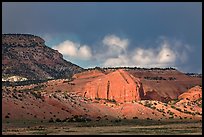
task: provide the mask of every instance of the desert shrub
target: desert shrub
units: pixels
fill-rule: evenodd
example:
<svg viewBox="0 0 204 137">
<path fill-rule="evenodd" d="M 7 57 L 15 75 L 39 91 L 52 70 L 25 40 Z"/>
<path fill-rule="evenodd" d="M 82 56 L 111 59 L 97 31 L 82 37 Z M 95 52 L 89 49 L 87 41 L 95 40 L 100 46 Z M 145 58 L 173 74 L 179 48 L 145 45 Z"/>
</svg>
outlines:
<svg viewBox="0 0 204 137">
<path fill-rule="evenodd" d="M 151 108 L 152 104 L 146 103 L 148 104 L 144 104 L 144 106 Z"/>
<path fill-rule="evenodd" d="M 172 105 L 171 108 L 176 109 L 176 107 Z"/>
<path fill-rule="evenodd" d="M 156 107 L 154 106 L 150 107 L 153 109 L 156 109 Z"/>
<path fill-rule="evenodd" d="M 164 112 L 164 109 L 155 109 L 160 112 Z"/>
<path fill-rule="evenodd" d="M 173 119 L 175 117 L 169 117 L 169 119 Z"/>
<path fill-rule="evenodd" d="M 96 118 L 101 119 L 101 117 L 99 116 Z"/>
<path fill-rule="evenodd" d="M 69 122 L 85 122 L 90 121 L 92 120 L 83 116 L 74 115 L 72 118 L 66 120 Z"/>
<path fill-rule="evenodd" d="M 22 94 L 18 94 L 18 97 L 21 97 L 19 98 L 23 97 Z"/>
<path fill-rule="evenodd" d="M 58 118 L 57 117 L 56 122 L 60 122 L 62 121 Z"/>
<path fill-rule="evenodd" d="M 13 92 L 12 95 L 15 99 L 19 99 L 18 98 Z"/>
<path fill-rule="evenodd" d="M 177 110 L 181 112 L 181 109 L 179 108 L 174 108 Z"/>
<path fill-rule="evenodd" d="M 96 96 L 95 100 L 101 100 L 101 98 L 97 98 Z"/>
<path fill-rule="evenodd" d="M 48 122 L 51 123 L 53 123 L 54 122 L 53 118 L 50 118 Z"/>
<path fill-rule="evenodd" d="M 61 90 L 56 90 L 58 91 L 54 91 L 58 93 L 59 92 L 61 92 Z"/>
<path fill-rule="evenodd" d="M 170 115 L 174 115 L 174 113 L 170 111 L 169 113 Z"/>
<path fill-rule="evenodd" d="M 61 122 L 65 122 L 69 121 L 69 118 L 66 118 L 61 121 Z"/>
<path fill-rule="evenodd" d="M 68 97 L 69 96 L 65 95 L 65 99 L 68 99 Z"/>
<path fill-rule="evenodd" d="M 189 114 L 193 114 L 191 112 L 184 109 L 184 113 Z"/>
<path fill-rule="evenodd" d="M 116 123 L 121 122 L 121 119 L 116 119 L 115 121 Z"/>
<path fill-rule="evenodd" d="M 52 97 L 57 98 L 57 95 L 55 94 L 52 95 L 54 96 Z"/>
<path fill-rule="evenodd" d="M 67 110 L 66 110 L 66 112 L 71 112 Z"/>
<path fill-rule="evenodd" d="M 174 77 L 169 77 L 169 80 L 176 80 L 176 78 Z"/>
<path fill-rule="evenodd" d="M 7 114 L 5 117 L 6 118 L 10 118 Z"/>
<path fill-rule="evenodd" d="M 116 103 L 116 100 L 114 99 L 106 99 L 106 101 L 114 103 Z"/>
<path fill-rule="evenodd" d="M 38 92 L 31 91 L 30 93 L 37 99 L 41 99 L 41 94 L 42 93 Z"/>
<path fill-rule="evenodd" d="M 142 105 L 142 103 L 140 102 L 137 103 Z"/>
<path fill-rule="evenodd" d="M 135 116 L 134 118 L 133 116 L 133 119 L 137 119 L 139 118 Z"/>
<path fill-rule="evenodd" d="M 199 113 L 200 112 L 195 112 L 195 114 L 199 115 L 203 115 Z"/>
</svg>

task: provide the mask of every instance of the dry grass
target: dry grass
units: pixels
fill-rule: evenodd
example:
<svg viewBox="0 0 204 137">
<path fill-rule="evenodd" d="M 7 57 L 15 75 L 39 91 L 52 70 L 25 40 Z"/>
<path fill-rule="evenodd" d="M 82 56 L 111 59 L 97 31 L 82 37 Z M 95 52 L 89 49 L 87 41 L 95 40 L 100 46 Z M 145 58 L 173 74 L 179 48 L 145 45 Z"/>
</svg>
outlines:
<svg viewBox="0 0 204 137">
<path fill-rule="evenodd" d="M 191 135 L 202 134 L 202 122 L 194 121 L 157 121 L 135 120 L 130 121 L 126 120 L 122 120 L 121 122 L 104 122 L 95 122 L 81 123 L 77 122 L 73 123 L 55 123 L 49 124 L 51 123 L 35 124 L 28 124 L 27 123 L 27 127 L 20 127 L 19 124 L 15 126 L 12 126 L 12 124 L 6 126 L 6 123 L 4 124 L 2 132 L 3 135 L 38 135 L 36 134 L 45 135 L 80 135 L 84 134 L 95 135 L 112 135 L 110 134 L 127 135 L 131 134 L 138 135 L 142 134 L 145 135 L 185 135 L 189 134 Z"/>
</svg>

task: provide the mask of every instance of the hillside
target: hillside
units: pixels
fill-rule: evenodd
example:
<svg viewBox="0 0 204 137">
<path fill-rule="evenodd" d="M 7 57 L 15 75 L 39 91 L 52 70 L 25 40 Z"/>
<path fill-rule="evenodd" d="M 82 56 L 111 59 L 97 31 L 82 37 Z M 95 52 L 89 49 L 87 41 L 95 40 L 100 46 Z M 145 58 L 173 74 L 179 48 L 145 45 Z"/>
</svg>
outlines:
<svg viewBox="0 0 204 137">
<path fill-rule="evenodd" d="M 2 34 L 2 69 L 3 81 L 10 80 L 10 81 L 37 80 L 53 79 L 60 78 L 69 78 L 74 74 L 83 71 L 83 68 L 80 67 L 74 64 L 63 59 L 63 56 L 57 51 L 50 48 L 45 45 L 45 41 L 41 38 L 40 37 L 28 34 Z"/>
<path fill-rule="evenodd" d="M 129 92 L 134 91 L 133 95 L 139 91 L 140 91 L 140 98 L 144 100 L 144 99 L 151 100 L 155 100 L 163 102 L 167 102 L 173 99 L 177 99 L 179 95 L 183 93 L 187 90 L 197 85 L 202 85 L 202 77 L 193 77 L 179 71 L 175 69 L 169 68 L 154 68 L 150 69 L 144 68 L 106 68 L 92 68 L 94 69 L 89 69 L 81 73 L 74 75 L 74 82 L 77 86 L 74 91 L 79 91 L 83 92 L 83 94 L 87 91 L 92 94 L 92 98 L 97 98 L 97 91 L 99 94 L 103 93 L 104 98 L 107 91 L 107 85 L 109 80 L 110 86 L 110 94 L 115 93 L 112 97 L 114 96 L 117 97 L 122 95 L 123 99 L 126 92 L 130 99 L 131 98 Z M 141 87 L 140 90 L 135 90 L 134 86 Z M 128 84 L 125 80 L 127 78 L 129 78 L 128 82 L 131 81 Z M 115 96 L 116 94 L 118 91 L 118 96 Z M 124 80 L 123 75 L 126 76 Z M 133 83 L 132 88 L 130 84 Z M 135 100 L 130 100 L 133 101 Z"/>
<path fill-rule="evenodd" d="M 98 121 L 102 121 L 130 119 L 135 120 L 133 119 L 154 120 L 185 119 L 202 120 L 202 106 L 199 105 L 200 101 L 202 102 L 202 98 L 199 98 L 196 103 L 194 101 L 188 100 L 187 104 L 179 100 L 173 100 L 166 103 L 154 100 L 142 100 L 131 102 L 124 102 L 108 100 L 106 98 L 94 99 L 88 98 L 80 95 L 81 94 L 74 90 L 76 85 L 72 82 L 68 81 L 65 78 L 60 80 L 53 80 L 39 84 L 34 84 L 25 86 L 7 87 L 2 87 L 2 118 L 4 122 L 8 121 L 9 122 L 21 120 L 27 121 L 37 121 L 48 122 L 48 121 L 52 122 L 56 121 L 61 122 L 73 122 Z"/>
</svg>

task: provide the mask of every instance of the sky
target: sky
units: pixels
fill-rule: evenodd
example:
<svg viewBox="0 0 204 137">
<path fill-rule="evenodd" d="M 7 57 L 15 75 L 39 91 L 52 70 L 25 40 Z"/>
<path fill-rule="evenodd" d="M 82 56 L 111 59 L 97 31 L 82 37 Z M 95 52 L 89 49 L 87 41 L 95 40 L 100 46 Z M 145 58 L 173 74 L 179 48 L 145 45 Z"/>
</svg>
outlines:
<svg viewBox="0 0 204 137">
<path fill-rule="evenodd" d="M 36 35 L 41 37 L 46 41 L 46 45 L 60 52 L 66 60 L 85 68 L 98 66 L 101 67 L 115 67 L 119 66 L 142 67 L 174 67 L 183 72 L 191 72 L 202 73 L 202 2 L 126 2 L 75 2 L 48 2 L 2 2 L 2 33 L 23 33 Z"/>
</svg>

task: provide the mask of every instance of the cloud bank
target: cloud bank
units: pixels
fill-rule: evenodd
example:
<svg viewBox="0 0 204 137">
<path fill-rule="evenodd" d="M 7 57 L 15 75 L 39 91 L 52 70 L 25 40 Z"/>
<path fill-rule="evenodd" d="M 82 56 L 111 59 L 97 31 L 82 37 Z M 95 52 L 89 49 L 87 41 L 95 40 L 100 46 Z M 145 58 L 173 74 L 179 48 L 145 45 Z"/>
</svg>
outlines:
<svg viewBox="0 0 204 137">
<path fill-rule="evenodd" d="M 65 41 L 57 45 L 53 48 L 57 50 L 65 56 L 72 57 L 82 60 L 96 61 L 99 66 L 104 67 L 117 67 L 121 66 L 138 67 L 148 67 L 146 68 L 155 67 L 175 67 L 179 64 L 185 63 L 188 59 L 187 55 L 190 50 L 190 46 L 185 44 L 181 40 L 170 39 L 166 37 L 160 37 L 151 44 L 156 45 L 149 48 L 145 48 L 141 46 L 131 45 L 129 38 L 123 38 L 114 34 L 106 35 L 101 41 L 101 45 L 93 46 L 95 52 L 93 54 L 92 51 L 93 49 L 87 45 L 81 45 L 78 43 L 68 40 Z M 94 66 L 91 63 L 90 66 Z M 98 48 L 100 46 L 103 48 Z M 131 49 L 130 44 L 132 47 Z"/>
</svg>

